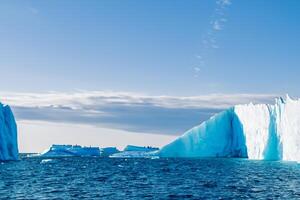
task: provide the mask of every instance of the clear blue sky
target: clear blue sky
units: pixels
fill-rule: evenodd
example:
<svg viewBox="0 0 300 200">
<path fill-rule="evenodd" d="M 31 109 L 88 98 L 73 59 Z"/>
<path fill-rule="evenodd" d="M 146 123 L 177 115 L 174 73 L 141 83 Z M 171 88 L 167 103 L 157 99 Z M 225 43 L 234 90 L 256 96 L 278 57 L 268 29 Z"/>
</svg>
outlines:
<svg viewBox="0 0 300 200">
<path fill-rule="evenodd" d="M 208 117 L 219 109 L 225 108 L 227 104 L 216 109 L 214 104 L 221 103 L 214 98 L 208 100 L 202 95 L 221 94 L 289 94 L 294 97 L 299 97 L 300 51 L 300 1 L 292 0 L 253 0 L 249 1 L 231 0 L 112 0 L 108 1 L 88 0 L 70 0 L 20 1 L 9 0 L 0 2 L 0 68 L 1 72 L 0 91 L 14 93 L 9 95 L 1 95 L 1 100 L 13 105 L 18 121 L 42 119 L 46 122 L 65 122 L 71 124 L 102 124 L 99 128 L 109 128 L 114 130 L 151 133 L 156 132 L 169 135 L 178 134 Z M 181 96 L 199 96 L 203 96 L 195 103 L 211 102 L 203 107 L 207 110 L 184 108 Z M 99 116 L 95 118 L 85 118 L 87 110 L 91 109 L 91 99 L 98 99 L 101 104 L 93 102 L 94 110 L 114 114 L 116 123 Z M 250 95 L 243 99 L 235 97 L 226 97 L 231 104 L 248 101 L 258 98 L 258 102 L 266 102 L 270 96 L 259 97 Z M 38 132 L 49 135 L 41 126 L 21 124 L 24 130 L 34 134 Z M 78 95 L 82 97 L 80 104 L 81 113 L 71 113 L 59 108 L 71 108 L 79 105 Z M 58 92 L 59 100 L 42 96 L 50 91 Z M 117 91 L 108 98 L 106 94 L 92 94 L 88 91 Z M 30 91 L 35 97 L 30 97 L 24 109 L 22 102 Z M 160 95 L 177 96 L 160 102 Z M 40 116 L 44 109 L 53 109 L 46 112 L 51 114 Z M 138 121 L 145 112 L 149 115 L 142 121 Z M 85 91 L 85 94 L 67 94 L 77 91 Z M 120 104 L 126 102 L 130 102 L 130 109 Z M 38 105 L 43 109 L 27 110 Z M 122 113 L 130 111 L 132 119 Z M 124 92 L 135 93 L 128 96 L 124 97 Z M 174 105 L 180 104 L 182 108 L 174 109 Z M 148 94 L 149 98 L 138 94 Z M 142 107 L 133 107 L 142 103 Z M 78 115 L 84 118 L 74 119 Z M 81 96 L 89 96 L 87 100 Z M 55 118 L 59 112 L 61 117 Z M 51 125 L 47 124 L 47 132 Z M 134 127 L 142 124 L 146 126 Z"/>
<path fill-rule="evenodd" d="M 0 89 L 8 91 L 67 91 L 75 89 L 94 90 L 110 90 L 144 92 L 154 94 L 196 95 L 214 92 L 223 93 L 288 93 L 299 95 L 298 87 L 300 83 L 298 76 L 300 72 L 299 62 L 300 42 L 300 1 L 292 1 L 271 0 L 231 1 L 231 5 L 226 9 L 226 23 L 223 29 L 215 35 L 219 48 L 208 51 L 206 58 L 206 65 L 200 68 L 199 76 L 195 78 L 193 68 L 198 66 L 199 62 L 196 56 L 203 51 L 202 39 L 210 29 L 212 16 L 216 7 L 216 1 L 210 0 L 202 1 L 194 0 L 186 1 L 182 0 L 148 1 L 144 0 L 80 1 L 1 1 L 0 16 L 0 53 L 1 57 L 0 66 L 3 75 L 0 81 Z"/>
</svg>

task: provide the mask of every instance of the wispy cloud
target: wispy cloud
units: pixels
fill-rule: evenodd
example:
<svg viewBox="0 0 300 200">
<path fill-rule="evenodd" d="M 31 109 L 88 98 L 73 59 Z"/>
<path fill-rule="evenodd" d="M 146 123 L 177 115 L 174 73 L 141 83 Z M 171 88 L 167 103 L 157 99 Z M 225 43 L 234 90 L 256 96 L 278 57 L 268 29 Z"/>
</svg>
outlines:
<svg viewBox="0 0 300 200">
<path fill-rule="evenodd" d="M 34 15 L 35 15 L 39 14 L 39 10 L 33 7 L 28 7 L 29 12 L 33 14 Z"/>
<path fill-rule="evenodd" d="M 213 29 L 217 31 L 222 30 L 221 26 L 218 20 L 214 21 L 213 25 Z"/>
<path fill-rule="evenodd" d="M 218 4 L 222 5 L 223 6 L 230 5 L 231 3 L 231 1 L 229 0 L 218 0 L 217 3 Z"/>
<path fill-rule="evenodd" d="M 11 105 L 18 120 L 40 120 L 44 121 L 83 124 L 87 124 L 136 132 L 167 134 L 180 134 L 187 129 L 202 122 L 214 114 L 224 109 L 237 104 L 253 102 L 254 103 L 271 103 L 276 95 L 246 94 L 216 94 L 196 96 L 153 96 L 126 92 L 82 91 L 84 92 L 66 93 L 53 92 L 49 93 L 0 93 L 2 102 Z"/>
<path fill-rule="evenodd" d="M 206 58 L 207 60 L 208 55 L 212 53 L 214 49 L 219 49 L 220 47 L 217 41 L 218 35 L 224 28 L 227 21 L 227 17 L 226 14 L 228 7 L 233 3 L 229 0 L 218 0 L 214 3 L 216 4 L 213 14 L 211 15 L 210 24 L 211 25 L 209 28 L 202 37 L 201 51 L 197 57 L 198 59 L 198 66 L 194 67 L 195 78 L 199 76 L 200 71 L 195 69 L 198 68 L 203 68 L 207 67 L 207 63 Z"/>
</svg>

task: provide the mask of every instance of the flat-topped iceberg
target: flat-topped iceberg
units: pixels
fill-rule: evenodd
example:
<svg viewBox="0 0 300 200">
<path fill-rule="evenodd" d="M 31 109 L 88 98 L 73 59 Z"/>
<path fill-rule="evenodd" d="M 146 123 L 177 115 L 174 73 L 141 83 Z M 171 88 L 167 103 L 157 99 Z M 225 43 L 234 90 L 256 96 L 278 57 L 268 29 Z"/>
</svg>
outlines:
<svg viewBox="0 0 300 200">
<path fill-rule="evenodd" d="M 89 157 L 95 157 L 100 156 L 100 148 L 98 147 L 83 147 L 79 145 L 52 145 L 49 149 L 43 152 L 40 156 L 49 158 L 52 157 L 72 157 L 76 156 Z"/>
<path fill-rule="evenodd" d="M 161 157 L 238 157 L 263 160 L 277 160 L 300 161 L 300 100 L 292 100 L 287 96 L 286 101 L 281 98 L 275 100 L 275 105 L 263 104 L 259 104 L 255 105 L 251 103 L 246 105 L 238 105 L 228 109 L 212 117 L 208 120 L 197 126 L 189 130 L 176 140 L 165 146 L 157 153 Z"/>
<path fill-rule="evenodd" d="M 101 157 L 108 157 L 116 153 L 117 153 L 121 152 L 115 147 L 104 147 L 106 148 L 102 148 L 101 147 L 100 152 Z"/>
<path fill-rule="evenodd" d="M 0 103 L 0 161 L 14 160 L 18 160 L 18 153 L 17 132 L 17 127 L 15 119 L 13 113 L 11 109 L 8 105 L 4 105 Z"/>
<path fill-rule="evenodd" d="M 130 145 L 126 146 L 122 152 L 116 153 L 110 156 L 112 158 L 151 158 L 158 155 L 156 155 L 159 149 L 160 148 L 152 147 L 143 147 L 137 146 Z"/>
<path fill-rule="evenodd" d="M 84 147 L 77 145 L 59 145 L 55 144 L 50 147 L 50 148 L 46 150 L 42 153 L 36 156 L 47 158 L 73 157 L 107 157 L 120 158 L 127 157 L 125 158 L 132 157 L 148 157 L 153 156 L 154 153 L 157 153 L 158 148 L 150 147 L 141 147 L 137 146 L 129 145 L 123 150 L 125 151 L 120 151 L 115 147 L 107 147 L 103 148 L 95 147 Z"/>
<path fill-rule="evenodd" d="M 134 151 L 143 152 L 147 152 L 156 151 L 160 149 L 156 147 L 146 146 L 141 146 L 127 145 L 124 149 L 123 151 Z"/>
</svg>

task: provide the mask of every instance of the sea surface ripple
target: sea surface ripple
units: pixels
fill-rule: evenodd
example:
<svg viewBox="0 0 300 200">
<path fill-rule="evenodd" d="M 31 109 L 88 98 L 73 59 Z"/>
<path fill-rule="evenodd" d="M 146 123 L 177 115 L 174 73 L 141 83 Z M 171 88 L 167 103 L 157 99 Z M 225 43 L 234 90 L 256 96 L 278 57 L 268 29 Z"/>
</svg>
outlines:
<svg viewBox="0 0 300 200">
<path fill-rule="evenodd" d="M 0 199 L 300 199 L 300 165 L 293 162 L 254 161 L 243 159 L 139 159 L 79 158 L 81 157 L 53 159 L 29 158 L 23 156 L 20 161 L 0 163 Z"/>
</svg>

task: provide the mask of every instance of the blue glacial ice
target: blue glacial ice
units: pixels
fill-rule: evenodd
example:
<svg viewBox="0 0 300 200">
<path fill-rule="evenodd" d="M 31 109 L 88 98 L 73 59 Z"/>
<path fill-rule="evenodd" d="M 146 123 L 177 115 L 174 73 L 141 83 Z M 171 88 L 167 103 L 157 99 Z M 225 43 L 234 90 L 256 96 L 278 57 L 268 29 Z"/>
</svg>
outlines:
<svg viewBox="0 0 300 200">
<path fill-rule="evenodd" d="M 141 151 L 146 152 L 148 152 L 160 150 L 158 149 L 160 148 L 148 146 L 141 146 L 127 145 L 124 149 L 124 151 L 136 151 L 143 152 Z"/>
<path fill-rule="evenodd" d="M 300 161 L 300 100 L 292 100 L 287 96 L 285 100 L 281 98 L 276 99 L 274 105 L 264 104 L 259 104 L 255 105 L 251 103 L 246 105 L 238 105 L 228 109 L 212 117 L 208 120 L 197 126 L 189 130 L 176 140 L 165 146 L 157 153 L 161 157 L 237 157 L 261 160 L 275 160 Z"/>
<path fill-rule="evenodd" d="M 4 105 L 0 103 L 0 161 L 14 160 L 18 160 L 18 152 L 17 133 L 17 127 L 15 119 L 11 109 L 8 105 Z"/>
<path fill-rule="evenodd" d="M 116 153 L 117 153 L 121 152 L 115 147 L 104 147 L 106 148 L 102 148 L 101 147 L 100 152 L 101 157 L 108 157 Z"/>
<path fill-rule="evenodd" d="M 100 148 L 98 147 L 83 147 L 79 145 L 55 145 L 55 144 L 50 147 L 50 148 L 46 150 L 38 156 L 49 158 L 66 157 L 82 156 L 80 157 L 96 157 L 100 156 Z"/>
</svg>

